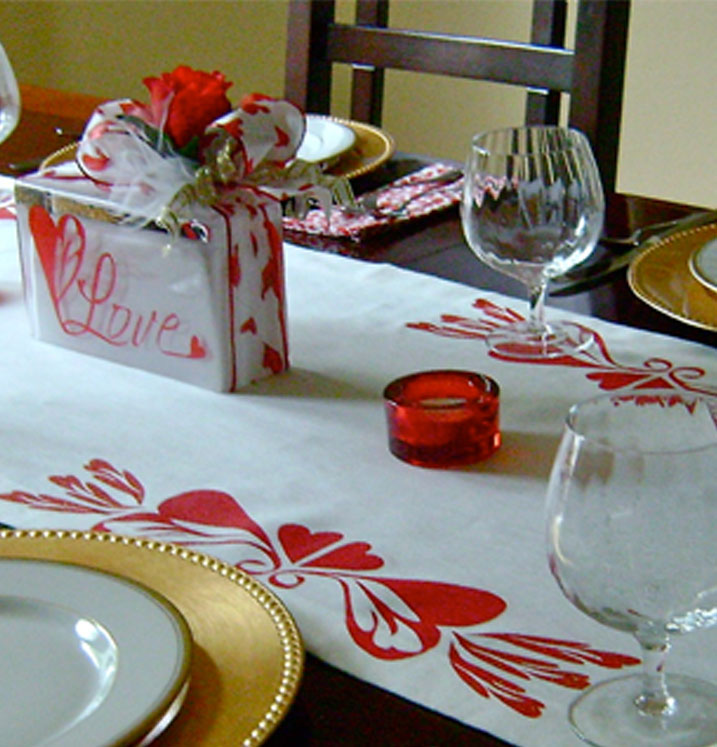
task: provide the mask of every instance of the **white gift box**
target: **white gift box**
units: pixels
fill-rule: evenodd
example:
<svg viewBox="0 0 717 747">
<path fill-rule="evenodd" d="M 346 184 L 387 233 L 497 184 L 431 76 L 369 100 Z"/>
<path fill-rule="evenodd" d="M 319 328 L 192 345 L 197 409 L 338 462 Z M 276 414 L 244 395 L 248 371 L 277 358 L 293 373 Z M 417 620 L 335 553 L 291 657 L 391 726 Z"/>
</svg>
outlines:
<svg viewBox="0 0 717 747">
<path fill-rule="evenodd" d="M 193 205 L 192 220 L 179 235 L 171 235 L 150 223 L 142 228 L 126 224 L 123 210 L 110 200 L 101 185 L 82 176 L 74 165 L 67 165 L 19 179 L 16 186 L 17 218 L 26 303 L 33 333 L 39 339 L 85 353 L 174 378 L 217 391 L 233 391 L 253 381 L 281 371 L 288 366 L 280 204 L 271 198 L 254 195 L 250 201 L 211 206 Z"/>
</svg>

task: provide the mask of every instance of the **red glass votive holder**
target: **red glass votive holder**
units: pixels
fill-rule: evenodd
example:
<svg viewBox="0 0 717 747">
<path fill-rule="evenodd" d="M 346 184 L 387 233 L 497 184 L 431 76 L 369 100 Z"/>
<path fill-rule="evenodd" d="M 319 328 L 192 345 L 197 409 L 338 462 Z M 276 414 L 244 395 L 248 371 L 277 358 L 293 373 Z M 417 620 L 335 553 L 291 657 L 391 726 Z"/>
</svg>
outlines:
<svg viewBox="0 0 717 747">
<path fill-rule="evenodd" d="M 384 389 L 385 410 L 387 419 L 390 451 L 397 457 L 412 464 L 425 467 L 444 468 L 471 464 L 486 459 L 499 448 L 501 440 L 499 424 L 499 385 L 492 379 L 482 374 L 457 370 L 436 370 L 412 374 L 395 380 Z"/>
</svg>

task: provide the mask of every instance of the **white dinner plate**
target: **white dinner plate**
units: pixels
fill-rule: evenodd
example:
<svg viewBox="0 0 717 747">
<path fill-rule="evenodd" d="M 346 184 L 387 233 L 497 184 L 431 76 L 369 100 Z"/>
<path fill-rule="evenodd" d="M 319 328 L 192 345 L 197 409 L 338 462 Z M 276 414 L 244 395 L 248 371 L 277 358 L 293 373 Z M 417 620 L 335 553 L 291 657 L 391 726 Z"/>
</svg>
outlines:
<svg viewBox="0 0 717 747">
<path fill-rule="evenodd" d="M 142 537 L 128 537 L 105 532 L 35 529 L 31 530 L 0 530 L 0 557 L 29 559 L 70 563 L 120 576 L 155 591 L 179 610 L 191 631 L 192 649 L 190 684 L 180 711 L 155 743 L 167 747 L 259 747 L 267 742 L 289 711 L 297 695 L 303 671 L 304 649 L 299 630 L 289 611 L 277 596 L 253 577 L 230 564 L 186 547 Z"/>
<path fill-rule="evenodd" d="M 5 747 L 31 747 L 48 744 L 57 747 L 91 747 L 146 744 L 171 722 L 187 692 L 191 652 L 191 634 L 180 613 L 160 595 L 121 577 L 72 564 L 38 560 L 2 558 L 0 562 L 0 742 Z"/>
<path fill-rule="evenodd" d="M 296 155 L 297 158 L 310 163 L 319 163 L 325 165 L 330 163 L 352 148 L 356 140 L 356 134 L 351 128 L 328 117 L 317 115 L 306 115 L 306 132 Z"/>
<path fill-rule="evenodd" d="M 690 270 L 697 280 L 712 291 L 717 292 L 717 239 L 713 239 L 694 251 L 690 257 L 689 264 Z"/>
</svg>

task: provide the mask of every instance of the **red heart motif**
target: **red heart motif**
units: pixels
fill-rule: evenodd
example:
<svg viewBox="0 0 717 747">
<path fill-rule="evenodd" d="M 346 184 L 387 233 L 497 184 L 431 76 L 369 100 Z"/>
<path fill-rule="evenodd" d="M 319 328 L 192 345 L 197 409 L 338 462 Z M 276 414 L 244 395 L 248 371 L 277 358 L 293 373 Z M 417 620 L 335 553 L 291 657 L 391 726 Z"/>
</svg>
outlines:
<svg viewBox="0 0 717 747">
<path fill-rule="evenodd" d="M 597 381 L 600 389 L 610 391 L 633 386 L 637 383 L 649 379 L 653 379 L 654 374 L 623 372 L 625 371 L 612 371 L 610 372 L 592 372 L 587 374 L 587 378 L 593 381 Z M 658 376 L 648 384 L 641 385 L 641 388 L 645 386 L 663 388 L 670 388 L 671 384 L 666 380 Z"/>
<path fill-rule="evenodd" d="M 267 368 L 277 375 L 286 368 L 283 358 L 274 348 L 266 344 L 264 346 L 264 352 L 262 362 L 263 367 Z"/>
<path fill-rule="evenodd" d="M 384 565 L 384 561 L 378 556 L 370 553 L 371 545 L 365 542 L 352 542 L 341 546 L 311 561 L 308 565 L 314 567 L 361 571 L 366 571 L 379 569 Z"/>
<path fill-rule="evenodd" d="M 343 540 L 343 534 L 335 532 L 321 532 L 313 533 L 308 529 L 300 525 L 283 525 L 278 532 L 279 539 L 287 555 L 292 562 L 296 562 Z M 372 546 L 368 543 L 364 542 L 351 542 L 335 548 L 311 561 L 308 565 L 312 567 L 317 567 L 350 570 L 374 570 L 383 566 L 383 560 L 379 557 L 368 552 Z"/>
<path fill-rule="evenodd" d="M 207 353 L 205 347 L 197 335 L 193 335 L 191 339 L 190 345 L 190 349 L 189 358 L 198 359 L 206 357 Z"/>
<path fill-rule="evenodd" d="M 447 626 L 466 626 L 484 623 L 500 615 L 507 607 L 506 602 L 496 594 L 480 589 L 447 583 L 407 579 L 382 579 L 381 583 L 389 588 L 417 613 L 424 625 Z"/>
<path fill-rule="evenodd" d="M 74 216 L 66 214 L 61 217 L 57 225 L 45 208 L 39 205 L 33 205 L 29 212 L 29 226 L 54 305 L 58 307 L 61 300 L 66 294 L 76 279 L 82 264 L 85 248 L 85 233 L 81 222 Z"/>
<path fill-rule="evenodd" d="M 254 317 L 250 317 L 240 326 L 240 332 L 243 333 L 249 332 L 253 334 L 257 334 L 257 325 Z"/>
<path fill-rule="evenodd" d="M 305 527 L 300 525 L 291 524 L 280 526 L 278 533 L 279 539 L 290 561 L 295 562 L 343 539 L 343 534 L 335 532 L 321 532 L 313 533 Z"/>
</svg>

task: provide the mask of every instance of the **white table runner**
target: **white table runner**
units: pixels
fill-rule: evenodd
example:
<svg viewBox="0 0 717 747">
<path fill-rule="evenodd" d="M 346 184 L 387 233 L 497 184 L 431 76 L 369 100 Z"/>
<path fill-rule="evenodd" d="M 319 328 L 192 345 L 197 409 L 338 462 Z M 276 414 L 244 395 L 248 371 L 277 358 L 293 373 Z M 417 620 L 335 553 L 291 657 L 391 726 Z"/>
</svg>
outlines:
<svg viewBox="0 0 717 747">
<path fill-rule="evenodd" d="M 523 302 L 399 269 L 286 246 L 291 371 L 234 394 L 219 394 L 31 340 L 22 300 L 12 220 L 0 220 L 0 521 L 22 528 L 98 528 L 187 544 L 244 568 L 281 596 L 296 618 L 309 650 L 337 667 L 519 745 L 576 745 L 564 712 L 579 688 L 633 667 L 638 648 L 629 637 L 600 626 L 574 609 L 562 596 L 547 569 L 543 540 L 543 494 L 564 416 L 571 403 L 608 390 L 629 390 L 659 385 L 717 394 L 715 349 L 581 317 L 570 317 L 597 332 L 599 344 L 585 354 L 548 364 L 507 361 L 489 356 L 481 336 L 487 327 L 526 310 Z M 432 368 L 465 368 L 489 374 L 500 383 L 503 446 L 489 461 L 463 470 L 435 471 L 408 466 L 389 454 L 381 398 L 384 385 L 401 374 Z M 715 680 L 717 631 L 705 631 L 676 641 L 670 667 Z"/>
</svg>

